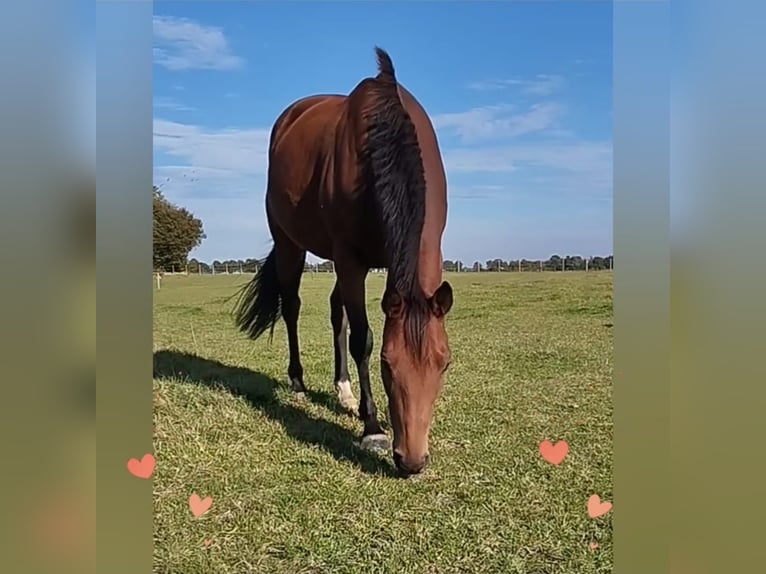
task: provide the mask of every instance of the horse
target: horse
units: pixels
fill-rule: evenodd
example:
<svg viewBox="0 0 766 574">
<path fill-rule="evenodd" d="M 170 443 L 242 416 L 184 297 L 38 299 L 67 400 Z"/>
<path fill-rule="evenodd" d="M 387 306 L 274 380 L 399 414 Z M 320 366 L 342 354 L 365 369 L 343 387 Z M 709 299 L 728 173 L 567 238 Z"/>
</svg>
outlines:
<svg viewBox="0 0 766 574">
<path fill-rule="evenodd" d="M 234 313 L 235 325 L 253 341 L 269 330 L 270 342 L 280 315 L 286 326 L 289 350 L 288 375 L 293 392 L 306 393 L 297 326 L 301 304 L 299 292 L 307 251 L 334 263 L 336 281 L 329 299 L 334 348 L 334 384 L 341 407 L 363 421 L 362 449 L 390 453 L 399 472 L 406 477 L 423 472 L 429 460 L 429 436 L 435 409 L 451 359 L 445 319 L 453 304 L 452 286 L 442 279 L 442 238 L 447 218 L 446 176 L 435 131 L 424 108 L 397 80 L 391 58 L 385 50 L 375 46 L 378 75 L 361 80 L 349 94 L 314 94 L 293 102 L 277 117 L 270 134 L 265 204 L 267 220 L 274 246 L 260 263 L 252 280 L 242 288 Z M 371 268 L 389 269 L 381 302 L 384 324 L 380 354 L 381 376 L 388 399 L 387 414 L 394 436 L 392 445 L 381 427 L 370 383 L 369 362 L 374 344 L 366 309 L 366 278 Z M 361 401 L 353 396 L 348 367 L 348 351 L 356 364 Z"/>
</svg>

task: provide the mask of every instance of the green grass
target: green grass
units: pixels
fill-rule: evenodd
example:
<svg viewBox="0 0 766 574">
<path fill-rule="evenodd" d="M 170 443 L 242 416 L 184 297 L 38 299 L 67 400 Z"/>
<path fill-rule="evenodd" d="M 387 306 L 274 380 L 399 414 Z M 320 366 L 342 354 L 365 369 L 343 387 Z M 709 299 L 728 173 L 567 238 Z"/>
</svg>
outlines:
<svg viewBox="0 0 766 574">
<path fill-rule="evenodd" d="M 154 476 L 155 572 L 179 574 L 430 573 L 566 574 L 606 573 L 612 571 L 612 513 L 591 520 L 585 506 L 591 493 L 612 501 L 612 275 L 608 272 L 529 273 L 449 274 L 456 300 L 447 324 L 454 361 L 437 408 L 431 439 L 431 463 L 422 478 L 406 480 L 393 477 L 390 459 L 366 453 L 357 447 L 362 424 L 337 410 L 332 380 L 332 347 L 328 300 L 334 277 L 322 274 L 303 277 L 300 331 L 308 398 L 299 401 L 286 387 L 287 347 L 284 325 L 278 324 L 273 343 L 248 341 L 234 329 L 226 300 L 249 276 L 166 276 L 154 294 L 154 447 L 158 463 Z M 379 307 L 384 277 L 372 275 L 368 281 L 369 314 L 376 340 L 371 369 L 374 393 L 381 413 L 386 403 L 377 360 L 383 319 Z M 543 461 L 537 446 L 544 439 L 568 441 L 571 452 L 560 466 Z M 194 493 L 214 498 L 212 508 L 200 518 L 192 517 L 187 500 Z"/>
</svg>

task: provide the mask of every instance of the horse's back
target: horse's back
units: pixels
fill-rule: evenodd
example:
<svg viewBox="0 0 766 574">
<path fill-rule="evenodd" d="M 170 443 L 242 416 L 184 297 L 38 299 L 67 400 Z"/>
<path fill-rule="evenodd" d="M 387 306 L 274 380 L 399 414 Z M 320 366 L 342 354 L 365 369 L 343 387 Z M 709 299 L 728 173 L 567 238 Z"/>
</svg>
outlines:
<svg viewBox="0 0 766 574">
<path fill-rule="evenodd" d="M 332 243 L 338 240 L 352 246 L 377 266 L 386 266 L 383 237 L 379 232 L 377 213 L 370 198 L 374 189 L 359 185 L 362 148 L 365 144 L 368 115 L 375 105 L 379 79 L 366 77 L 347 95 L 312 95 L 296 101 L 286 108 L 277 120 L 272 131 L 269 153 L 269 174 L 268 205 L 269 216 L 295 243 L 321 257 L 332 258 Z M 446 217 L 446 178 L 434 130 L 426 111 L 410 92 L 398 84 L 399 98 L 415 127 L 421 152 L 427 189 L 426 208 L 430 213 L 424 228 L 423 241 L 427 244 L 439 245 Z"/>
<path fill-rule="evenodd" d="M 345 100 L 346 96 L 331 94 L 309 96 L 299 99 L 288 106 L 277 119 L 271 132 L 270 151 L 273 152 L 281 146 L 286 146 L 316 142 L 317 138 L 321 138 L 322 130 L 326 129 L 330 124 L 336 121 L 339 109 Z"/>
<path fill-rule="evenodd" d="M 316 171 L 321 171 L 333 142 L 332 135 L 346 97 L 338 95 L 315 95 L 298 100 L 285 109 L 275 123 L 271 136 L 269 151 L 269 177 L 272 184 L 279 188 L 290 188 L 292 194 L 301 193 L 311 182 L 316 180 Z"/>
<path fill-rule="evenodd" d="M 332 150 L 334 128 L 346 97 L 338 94 L 308 96 L 293 103 L 282 112 L 272 129 L 269 152 L 267 203 L 267 213 L 271 230 L 275 233 L 275 225 L 295 244 L 321 257 L 329 258 L 331 247 L 330 238 L 321 220 L 320 193 Z"/>
</svg>

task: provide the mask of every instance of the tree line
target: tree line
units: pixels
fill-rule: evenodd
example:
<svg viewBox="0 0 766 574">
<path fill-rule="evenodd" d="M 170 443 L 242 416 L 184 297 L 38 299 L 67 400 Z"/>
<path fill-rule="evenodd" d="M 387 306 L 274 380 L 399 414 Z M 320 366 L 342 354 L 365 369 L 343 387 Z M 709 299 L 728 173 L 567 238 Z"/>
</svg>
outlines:
<svg viewBox="0 0 766 574">
<path fill-rule="evenodd" d="M 256 259 L 236 260 L 232 259 L 208 263 L 200 261 L 195 258 L 189 259 L 190 252 L 201 244 L 206 237 L 201 220 L 184 208 L 171 203 L 162 194 L 158 186 L 153 186 L 153 265 L 155 271 L 168 272 L 181 272 L 211 274 L 216 273 L 255 273 L 260 262 Z M 506 260 L 499 258 L 468 263 L 458 260 L 444 260 L 442 269 L 446 272 L 495 272 L 604 270 L 613 268 L 613 255 L 591 257 L 554 255 L 545 260 Z M 334 272 L 333 262 L 324 261 L 317 264 L 306 263 L 305 272 Z"/>
<path fill-rule="evenodd" d="M 546 260 L 532 260 L 528 259 L 514 260 L 493 259 L 483 262 L 475 261 L 470 267 L 458 260 L 444 260 L 442 269 L 446 272 L 497 272 L 562 271 L 608 270 L 613 269 L 613 255 L 587 258 L 579 256 L 564 256 L 554 255 Z M 216 260 L 211 263 L 203 262 L 192 257 L 186 264 L 174 266 L 165 271 L 209 274 L 234 273 L 256 273 L 259 263 L 258 259 L 237 260 L 233 259 L 223 260 Z M 323 261 L 315 264 L 305 263 L 304 272 L 334 272 L 333 263 L 329 261 Z"/>
<path fill-rule="evenodd" d="M 563 257 L 556 254 L 545 260 L 532 260 L 528 259 L 506 260 L 498 258 L 483 262 L 475 261 L 468 267 L 461 261 L 444 260 L 442 270 L 452 272 L 467 271 L 478 272 L 546 271 L 593 270 L 605 270 L 613 268 L 613 255 L 589 257 L 567 255 Z"/>
</svg>

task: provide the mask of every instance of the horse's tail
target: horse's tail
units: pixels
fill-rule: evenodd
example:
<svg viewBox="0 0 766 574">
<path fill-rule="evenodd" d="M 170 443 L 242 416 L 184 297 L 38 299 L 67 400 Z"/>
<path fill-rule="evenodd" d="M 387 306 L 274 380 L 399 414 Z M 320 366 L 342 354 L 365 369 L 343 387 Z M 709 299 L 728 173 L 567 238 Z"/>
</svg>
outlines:
<svg viewBox="0 0 766 574">
<path fill-rule="evenodd" d="M 254 278 L 239 291 L 239 298 L 234 311 L 235 322 L 240 331 L 246 334 L 250 339 L 258 339 L 267 329 L 270 331 L 269 340 L 273 338 L 274 327 L 280 317 L 281 305 L 281 295 L 277 272 L 276 253 L 274 247 L 264 261 L 259 262 L 259 267 Z"/>
</svg>

